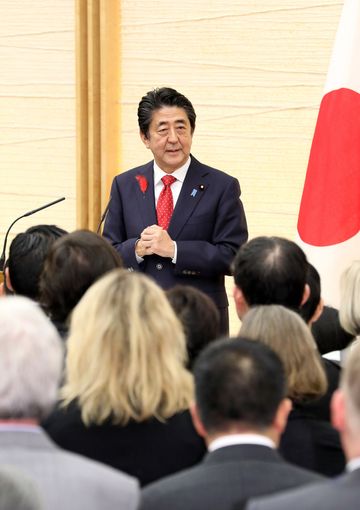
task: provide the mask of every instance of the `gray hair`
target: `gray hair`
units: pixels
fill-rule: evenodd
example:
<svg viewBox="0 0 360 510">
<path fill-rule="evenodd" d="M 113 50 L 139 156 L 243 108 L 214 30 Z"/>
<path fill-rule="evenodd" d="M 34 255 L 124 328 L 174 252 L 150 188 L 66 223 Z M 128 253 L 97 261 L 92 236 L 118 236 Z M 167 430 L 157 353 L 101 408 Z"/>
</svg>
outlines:
<svg viewBox="0 0 360 510">
<path fill-rule="evenodd" d="M 37 304 L 28 298 L 17 296 L 11 296 L 0 299 L 0 418 L 32 418 L 40 420 L 51 410 L 57 398 L 59 382 L 61 375 L 63 355 L 61 340 L 55 328 Z"/>
<path fill-rule="evenodd" d="M 341 325 L 344 329 L 353 335 L 360 335 L 360 260 L 355 260 L 343 273 L 341 277 L 341 296 L 339 313 L 339 317 Z"/>
</svg>

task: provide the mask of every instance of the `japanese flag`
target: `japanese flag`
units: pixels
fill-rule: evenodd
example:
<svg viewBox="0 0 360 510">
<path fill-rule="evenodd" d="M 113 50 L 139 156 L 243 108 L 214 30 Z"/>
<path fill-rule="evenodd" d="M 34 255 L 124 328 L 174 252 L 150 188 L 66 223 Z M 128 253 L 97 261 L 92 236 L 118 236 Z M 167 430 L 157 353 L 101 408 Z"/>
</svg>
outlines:
<svg viewBox="0 0 360 510">
<path fill-rule="evenodd" d="M 321 103 L 311 149 L 298 220 L 299 243 L 307 255 L 309 260 L 320 272 L 322 283 L 322 293 L 326 303 L 338 307 L 339 303 L 339 279 L 342 272 L 355 259 L 360 259 L 360 0 L 345 0 L 335 42 L 325 87 L 324 96 Z"/>
</svg>

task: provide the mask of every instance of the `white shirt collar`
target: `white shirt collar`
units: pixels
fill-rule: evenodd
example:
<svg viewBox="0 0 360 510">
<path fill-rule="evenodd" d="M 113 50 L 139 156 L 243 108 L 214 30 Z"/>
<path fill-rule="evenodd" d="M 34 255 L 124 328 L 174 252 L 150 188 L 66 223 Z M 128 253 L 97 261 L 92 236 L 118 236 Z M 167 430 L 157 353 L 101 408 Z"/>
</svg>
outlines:
<svg viewBox="0 0 360 510">
<path fill-rule="evenodd" d="M 186 176 L 188 170 L 191 163 L 191 158 L 189 155 L 189 157 L 185 164 L 183 165 L 178 169 L 174 171 L 171 175 L 173 175 L 176 179 L 182 183 L 184 180 Z M 161 169 L 157 164 L 155 160 L 154 161 L 154 184 L 155 186 L 160 182 L 162 177 L 168 174 Z"/>
<path fill-rule="evenodd" d="M 347 471 L 351 472 L 355 470 L 360 468 L 360 457 L 355 457 L 348 462 L 346 466 Z"/>
<path fill-rule="evenodd" d="M 235 434 L 225 435 L 218 438 L 213 441 L 209 444 L 208 449 L 211 452 L 220 448 L 228 446 L 247 444 L 267 446 L 273 449 L 277 448 L 272 440 L 267 437 L 260 434 L 250 433 L 248 434 Z"/>
</svg>

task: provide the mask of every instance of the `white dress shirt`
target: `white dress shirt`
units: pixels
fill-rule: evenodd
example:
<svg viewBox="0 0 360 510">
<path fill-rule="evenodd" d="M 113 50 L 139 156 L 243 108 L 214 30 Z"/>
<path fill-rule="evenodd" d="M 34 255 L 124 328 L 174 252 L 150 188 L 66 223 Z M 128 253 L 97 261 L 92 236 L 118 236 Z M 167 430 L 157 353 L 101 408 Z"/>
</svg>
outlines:
<svg viewBox="0 0 360 510">
<path fill-rule="evenodd" d="M 180 194 L 181 189 L 191 162 L 191 158 L 189 157 L 185 164 L 171 174 L 173 176 L 177 179 L 171 186 L 171 189 L 173 197 L 173 207 L 174 209 Z M 160 168 L 154 160 L 154 184 L 155 206 L 156 206 L 161 192 L 164 186 L 164 185 L 161 179 L 166 175 L 169 175 Z M 174 240 L 174 256 L 172 259 L 172 263 L 176 264 L 177 256 L 177 245 Z M 140 263 L 145 259 L 135 254 L 138 263 Z"/>
<path fill-rule="evenodd" d="M 250 433 L 244 434 L 231 434 L 222 436 L 216 439 L 209 444 L 208 449 L 209 452 L 212 452 L 218 449 L 229 446 L 238 445 L 248 444 L 255 445 L 260 445 L 268 447 L 274 449 L 276 448 L 275 444 L 272 440 L 267 437 L 260 434 Z"/>
</svg>

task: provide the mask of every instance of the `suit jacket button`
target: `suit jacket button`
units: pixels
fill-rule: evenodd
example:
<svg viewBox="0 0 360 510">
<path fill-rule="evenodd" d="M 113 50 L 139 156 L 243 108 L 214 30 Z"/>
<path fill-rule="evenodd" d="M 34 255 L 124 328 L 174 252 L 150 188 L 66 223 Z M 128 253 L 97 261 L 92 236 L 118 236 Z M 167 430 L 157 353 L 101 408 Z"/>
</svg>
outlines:
<svg viewBox="0 0 360 510">
<path fill-rule="evenodd" d="M 163 269 L 163 265 L 161 263 L 157 263 L 159 264 L 156 264 L 156 269 L 160 271 L 161 270 Z"/>
</svg>

